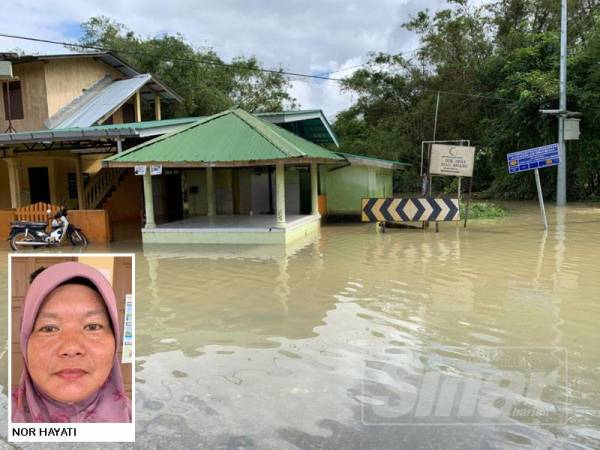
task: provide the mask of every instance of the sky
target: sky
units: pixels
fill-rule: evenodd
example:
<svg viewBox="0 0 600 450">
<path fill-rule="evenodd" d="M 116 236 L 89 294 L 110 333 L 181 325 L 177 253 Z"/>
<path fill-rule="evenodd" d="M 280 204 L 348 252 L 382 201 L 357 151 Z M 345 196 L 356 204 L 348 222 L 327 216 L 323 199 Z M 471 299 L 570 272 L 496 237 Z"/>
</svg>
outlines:
<svg viewBox="0 0 600 450">
<path fill-rule="evenodd" d="M 425 7 L 433 11 L 447 6 L 444 0 L 225 0 L 126 0 L 41 0 L 35 1 L 17 0 L 11 2 L 11 13 L 0 15 L 0 32 L 63 41 L 76 41 L 81 35 L 80 24 L 92 16 L 103 15 L 122 23 L 139 35 L 150 36 L 166 33 L 180 33 L 195 47 L 211 47 L 226 62 L 237 56 L 255 56 L 267 68 L 282 67 L 288 71 L 312 74 L 322 74 L 345 69 L 367 61 L 369 52 L 407 52 L 419 46 L 418 37 L 400 26 Z M 333 119 L 337 113 L 349 107 L 354 101 L 352 93 L 342 92 L 337 82 L 300 79 L 292 79 L 291 94 L 296 98 L 302 109 L 322 109 L 328 118 Z M 4 38 L 0 38 L 0 52 L 18 48 L 24 51 L 44 54 L 65 53 L 65 49 L 60 46 Z M 355 68 L 330 75 L 337 78 L 351 75 Z"/>
</svg>

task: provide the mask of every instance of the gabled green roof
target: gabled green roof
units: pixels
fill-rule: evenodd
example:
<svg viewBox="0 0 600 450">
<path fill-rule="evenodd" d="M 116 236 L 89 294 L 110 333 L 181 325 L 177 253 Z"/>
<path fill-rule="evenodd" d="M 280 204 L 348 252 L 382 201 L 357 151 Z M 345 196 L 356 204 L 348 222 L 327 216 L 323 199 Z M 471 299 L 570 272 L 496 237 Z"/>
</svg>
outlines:
<svg viewBox="0 0 600 450">
<path fill-rule="evenodd" d="M 388 160 L 380 158 L 373 157 L 342 152 L 335 152 L 341 156 L 353 165 L 360 165 L 383 168 L 392 170 L 401 169 L 411 166 L 410 163 L 403 162 L 396 160 Z"/>
<path fill-rule="evenodd" d="M 188 126 L 144 143 L 124 152 L 103 160 L 103 165 L 110 167 L 129 167 L 134 165 L 154 163 L 172 167 L 183 166 L 200 166 L 211 165 L 232 166 L 237 164 L 284 160 L 295 162 L 317 160 L 321 162 L 329 162 L 343 161 L 342 157 L 330 151 L 300 137 L 276 125 L 264 121 L 241 109 L 235 108 L 200 120 Z"/>
</svg>

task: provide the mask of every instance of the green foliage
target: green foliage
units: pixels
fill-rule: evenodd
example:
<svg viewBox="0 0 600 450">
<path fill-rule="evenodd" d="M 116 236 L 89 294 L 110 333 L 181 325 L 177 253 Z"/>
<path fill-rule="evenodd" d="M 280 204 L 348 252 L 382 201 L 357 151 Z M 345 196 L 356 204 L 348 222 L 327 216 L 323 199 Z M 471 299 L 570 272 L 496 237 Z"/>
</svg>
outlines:
<svg viewBox="0 0 600 450">
<path fill-rule="evenodd" d="M 500 218 L 510 216 L 510 211 L 504 207 L 490 202 L 473 202 L 469 204 L 469 219 L 485 219 Z M 460 203 L 460 211 L 461 217 L 465 218 L 466 208 L 466 204 L 464 201 Z"/>
<path fill-rule="evenodd" d="M 437 140 L 469 139 L 478 149 L 473 190 L 484 191 L 487 196 L 510 199 L 530 199 L 537 195 L 532 174 L 507 175 L 506 153 L 557 141 L 557 119 L 540 115 L 539 109 L 557 109 L 558 101 L 560 0 L 498 0 L 486 5 L 474 6 L 467 0 L 452 0 L 447 9 L 436 12 L 421 11 L 403 26 L 420 36 L 421 46 L 415 55 L 371 54 L 370 63 L 344 81 L 344 88 L 357 94 L 357 101 L 352 107 L 338 115 L 334 127 L 345 151 L 411 162 L 413 166 L 398 183 L 401 190 L 412 190 L 419 185 L 421 141 L 433 139 L 436 95 L 441 92 L 436 135 Z M 568 108 L 583 112 L 581 141 L 568 142 L 568 199 L 582 200 L 600 197 L 600 35 L 598 27 L 600 0 L 570 0 L 569 6 Z M 548 196 L 554 196 L 556 169 L 541 171 L 543 187 Z M 453 180 L 448 177 L 436 179 L 435 189 L 442 192 Z"/>
<path fill-rule="evenodd" d="M 238 57 L 226 65 L 211 48 L 197 49 L 188 44 L 182 34 L 170 35 L 166 34 L 153 37 L 141 37 L 123 25 L 103 16 L 91 18 L 82 24 L 83 35 L 80 40 L 82 44 L 116 50 L 117 55 L 141 72 L 152 73 L 183 97 L 183 103 L 164 113 L 164 117 L 175 116 L 198 116 L 214 114 L 235 105 L 239 106 L 251 112 L 266 111 L 278 111 L 297 107 L 296 102 L 288 93 L 289 83 L 281 71 L 263 72 L 256 70 L 262 68 L 260 63 L 253 57 L 248 58 Z"/>
</svg>

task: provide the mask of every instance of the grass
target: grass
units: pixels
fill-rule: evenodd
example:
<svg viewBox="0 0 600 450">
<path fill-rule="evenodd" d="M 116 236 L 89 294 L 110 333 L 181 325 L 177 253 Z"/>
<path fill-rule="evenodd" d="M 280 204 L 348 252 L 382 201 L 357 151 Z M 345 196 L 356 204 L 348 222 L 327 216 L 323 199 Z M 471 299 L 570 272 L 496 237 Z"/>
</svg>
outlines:
<svg viewBox="0 0 600 450">
<path fill-rule="evenodd" d="M 485 219 L 500 218 L 510 216 L 510 211 L 504 207 L 490 202 L 476 201 L 469 204 L 469 219 Z M 466 202 L 461 202 L 460 209 L 461 218 L 464 217 L 466 206 Z"/>
</svg>

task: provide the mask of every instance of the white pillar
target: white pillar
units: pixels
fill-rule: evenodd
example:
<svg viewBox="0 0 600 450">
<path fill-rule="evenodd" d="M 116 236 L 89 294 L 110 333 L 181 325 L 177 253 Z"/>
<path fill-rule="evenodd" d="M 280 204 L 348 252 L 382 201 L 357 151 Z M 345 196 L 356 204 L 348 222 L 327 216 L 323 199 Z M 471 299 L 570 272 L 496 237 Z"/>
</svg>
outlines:
<svg viewBox="0 0 600 450">
<path fill-rule="evenodd" d="M 285 167 L 283 163 L 276 163 L 276 207 L 277 227 L 286 227 L 285 208 Z"/>
<path fill-rule="evenodd" d="M 318 167 L 317 163 L 311 163 L 310 168 L 311 193 L 311 215 L 319 215 L 318 206 Z"/>
<path fill-rule="evenodd" d="M 156 228 L 155 218 L 153 198 L 152 178 L 148 169 L 143 176 L 144 197 L 145 201 L 145 209 L 146 221 L 145 228 Z"/>
<path fill-rule="evenodd" d="M 85 203 L 83 182 L 81 168 L 81 155 L 78 154 L 75 159 L 76 167 L 76 183 L 77 191 L 78 205 L 78 209 L 83 210 L 81 209 L 86 209 L 87 205 Z"/>
<path fill-rule="evenodd" d="M 216 202 L 214 184 L 214 175 L 212 167 L 207 167 L 206 170 L 207 195 L 207 216 L 216 216 Z"/>
<path fill-rule="evenodd" d="M 21 206 L 21 164 L 19 159 L 12 157 L 4 158 L 4 160 L 7 164 L 8 168 L 9 183 L 11 200 L 11 208 L 17 208 Z"/>
</svg>

